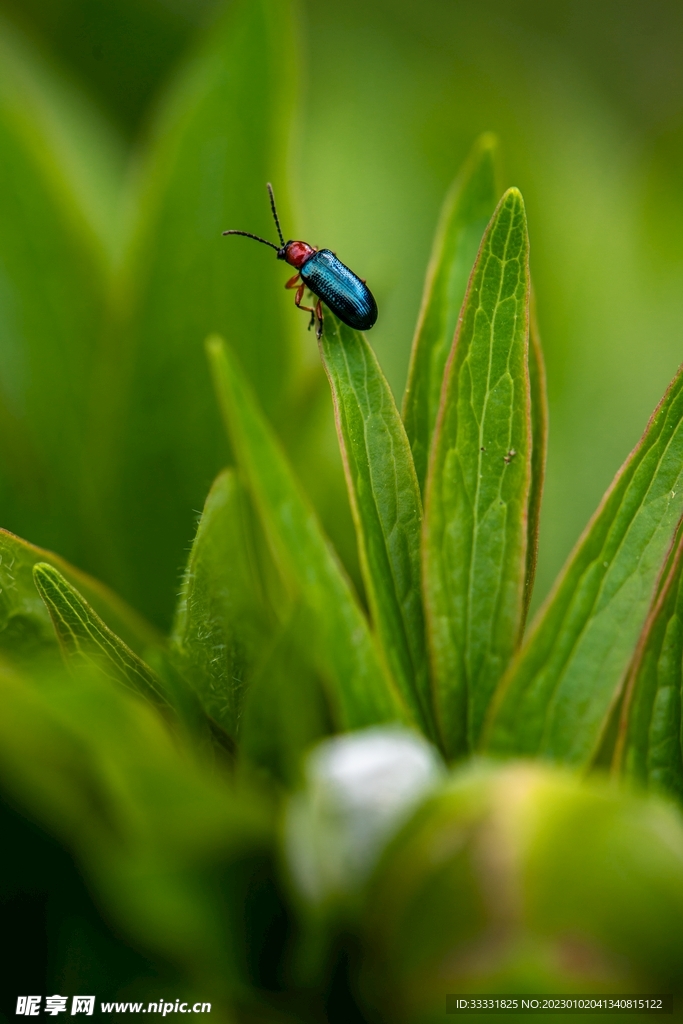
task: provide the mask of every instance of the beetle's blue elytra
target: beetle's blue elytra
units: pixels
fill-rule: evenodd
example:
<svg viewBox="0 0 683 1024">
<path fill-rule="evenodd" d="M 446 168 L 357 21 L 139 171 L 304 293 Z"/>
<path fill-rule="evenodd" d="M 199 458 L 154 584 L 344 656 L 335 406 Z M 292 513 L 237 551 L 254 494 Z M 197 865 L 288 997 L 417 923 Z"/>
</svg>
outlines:
<svg viewBox="0 0 683 1024">
<path fill-rule="evenodd" d="M 323 322 L 322 301 L 346 325 L 357 330 L 366 330 L 371 328 L 377 320 L 377 306 L 374 298 L 366 284 L 347 267 L 328 249 L 319 250 L 304 242 L 291 240 L 285 243 L 277 213 L 272 186 L 268 183 L 271 208 L 280 240 L 281 246 L 248 232 L 235 230 L 224 231 L 224 235 L 235 234 L 251 238 L 276 249 L 277 257 L 295 268 L 298 272 L 286 282 L 285 287 L 289 289 L 296 288 L 295 303 L 297 307 L 311 313 L 309 330 L 317 318 L 317 337 L 321 338 Z M 315 307 L 303 306 L 302 301 L 306 287 L 319 299 Z"/>
<path fill-rule="evenodd" d="M 322 249 L 314 253 L 301 267 L 300 274 L 307 287 L 316 295 L 347 325 L 357 330 L 366 330 L 373 326 L 377 318 L 377 308 L 375 300 L 367 285 L 361 280 L 328 249 Z"/>
</svg>

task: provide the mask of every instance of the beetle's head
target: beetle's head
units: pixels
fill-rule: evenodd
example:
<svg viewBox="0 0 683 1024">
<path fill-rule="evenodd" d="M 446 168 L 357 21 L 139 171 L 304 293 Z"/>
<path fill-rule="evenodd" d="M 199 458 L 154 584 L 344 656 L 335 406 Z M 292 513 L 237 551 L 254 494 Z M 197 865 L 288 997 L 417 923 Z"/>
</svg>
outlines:
<svg viewBox="0 0 683 1024">
<path fill-rule="evenodd" d="M 277 258 L 282 260 L 299 270 L 303 265 L 317 250 L 317 249 L 302 241 L 296 241 L 290 240 L 281 248 L 277 251 Z"/>
</svg>

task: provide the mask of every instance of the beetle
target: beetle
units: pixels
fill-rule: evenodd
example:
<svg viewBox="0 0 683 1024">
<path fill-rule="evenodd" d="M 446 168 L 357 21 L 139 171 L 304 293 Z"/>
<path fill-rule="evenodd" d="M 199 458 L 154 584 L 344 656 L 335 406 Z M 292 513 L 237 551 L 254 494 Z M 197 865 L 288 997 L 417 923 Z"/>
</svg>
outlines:
<svg viewBox="0 0 683 1024">
<path fill-rule="evenodd" d="M 374 297 L 364 281 L 358 277 L 328 249 L 318 249 L 302 241 L 294 240 L 284 241 L 277 212 L 272 186 L 269 182 L 267 186 L 273 216 L 280 240 L 280 246 L 249 232 L 231 229 L 223 232 L 223 235 L 241 235 L 275 248 L 278 258 L 296 269 L 297 273 L 286 282 L 285 289 L 296 289 L 295 305 L 311 314 L 309 330 L 317 319 L 317 338 L 321 338 L 323 325 L 322 302 L 346 325 L 357 330 L 366 330 L 371 328 L 377 320 L 377 307 Z M 319 299 L 314 307 L 301 305 L 306 286 Z"/>
</svg>

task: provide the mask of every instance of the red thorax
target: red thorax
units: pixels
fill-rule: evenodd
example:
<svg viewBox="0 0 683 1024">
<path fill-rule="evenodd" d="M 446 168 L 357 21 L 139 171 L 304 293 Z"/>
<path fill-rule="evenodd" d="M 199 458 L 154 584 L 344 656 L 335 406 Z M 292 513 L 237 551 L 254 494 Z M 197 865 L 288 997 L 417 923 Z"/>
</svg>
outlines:
<svg viewBox="0 0 683 1024">
<path fill-rule="evenodd" d="M 299 270 L 303 265 L 317 250 L 317 249 L 302 241 L 289 241 L 278 253 L 278 257 L 285 260 L 288 264 Z"/>
</svg>

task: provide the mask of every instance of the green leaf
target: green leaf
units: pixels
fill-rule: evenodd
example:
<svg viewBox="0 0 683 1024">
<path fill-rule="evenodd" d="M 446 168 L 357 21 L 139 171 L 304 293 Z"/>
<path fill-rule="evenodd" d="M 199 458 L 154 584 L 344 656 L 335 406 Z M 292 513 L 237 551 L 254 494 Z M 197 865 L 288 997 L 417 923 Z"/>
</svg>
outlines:
<svg viewBox="0 0 683 1024">
<path fill-rule="evenodd" d="M 246 695 L 239 733 L 239 756 L 245 763 L 290 788 L 296 787 L 302 780 L 302 757 L 313 743 L 334 731 L 322 681 L 307 655 L 311 624 L 310 612 L 298 604 L 275 638 L 256 672 Z"/>
<path fill-rule="evenodd" d="M 255 792 L 239 792 L 182 751 L 156 712 L 107 680 L 81 673 L 41 678 L 39 687 L 28 683 L 0 665 L 0 788 L 5 798 L 67 847 L 75 856 L 100 905 L 134 945 L 170 961 L 218 1007 L 227 999 L 241 968 L 239 939 L 244 911 L 236 887 L 252 855 L 262 857 L 273 841 L 269 809 Z"/>
<path fill-rule="evenodd" d="M 254 669 L 277 626 L 277 617 L 270 605 L 259 552 L 263 542 L 255 534 L 254 517 L 244 488 L 233 470 L 226 470 L 217 477 L 207 498 L 187 566 L 171 638 L 171 654 L 180 672 L 193 686 L 206 712 L 224 727 L 235 740 L 245 692 Z"/>
<path fill-rule="evenodd" d="M 531 463 L 531 488 L 528 511 L 527 567 L 525 585 L 525 617 L 531 600 L 536 569 L 541 505 L 546 466 L 548 433 L 548 409 L 545 367 L 536 314 L 533 289 L 531 293 L 529 332 L 529 366 L 531 413 L 532 450 Z"/>
<path fill-rule="evenodd" d="M 234 356 L 221 339 L 213 337 L 206 344 L 220 404 L 230 438 L 277 565 L 310 612 L 315 625 L 311 638 L 312 660 L 327 682 L 333 712 L 341 728 L 355 728 L 379 722 L 406 718 L 407 714 L 382 661 L 363 614 L 335 555 L 321 529 L 315 514 L 302 493 L 283 452 L 273 435 Z"/>
<path fill-rule="evenodd" d="M 293 414 L 288 421 L 283 421 L 279 432 L 297 478 L 313 504 L 325 533 L 332 543 L 351 579 L 358 594 L 364 594 L 353 518 L 348 498 L 342 458 L 339 447 L 333 408 L 329 398 L 329 383 L 317 354 L 314 350 L 315 362 L 308 374 L 302 376 L 298 390 L 292 401 Z"/>
<path fill-rule="evenodd" d="M 615 766 L 620 773 L 646 787 L 683 800 L 683 759 L 681 751 L 681 695 L 683 652 L 683 538 L 679 537 L 671 564 L 645 624 L 625 685 L 619 735 L 614 760 Z"/>
<path fill-rule="evenodd" d="M 361 567 L 372 618 L 388 662 L 407 705 L 428 736 L 435 737 L 421 590 L 420 539 L 422 519 L 421 496 L 408 441 L 389 386 L 366 339 L 326 312 L 320 350 L 332 391 L 339 442 L 344 459 L 348 489 L 355 522 Z"/>
<path fill-rule="evenodd" d="M 46 563 L 36 563 L 33 568 L 33 576 L 36 587 L 48 610 L 67 665 L 99 668 L 105 675 L 127 687 L 158 706 L 169 707 L 163 692 L 163 684 L 153 671 L 117 636 L 107 626 L 82 597 L 53 566 Z"/>
<path fill-rule="evenodd" d="M 77 516 L 80 476 L 95 350 L 94 340 L 101 329 L 108 268 L 113 243 L 109 228 L 117 219 L 117 189 L 122 160 L 116 138 L 92 108 L 5 23 L 0 19 L 0 193 L 5 199 L 0 205 L 0 501 L 2 525 L 63 551 L 71 558 L 83 562 L 86 533 Z"/>
<path fill-rule="evenodd" d="M 535 754 L 579 766 L 588 765 L 597 753 L 612 711 L 620 697 L 625 677 L 658 585 L 658 579 L 683 512 L 683 373 L 679 371 L 650 421 L 642 439 L 622 467 L 576 547 L 533 626 L 525 644 L 500 685 L 487 729 L 486 749 L 501 754 Z"/>
<path fill-rule="evenodd" d="M 427 474 L 429 451 L 438 413 L 444 371 L 470 275 L 485 229 L 494 211 L 500 191 L 497 184 L 497 139 L 486 133 L 477 140 L 467 161 L 452 186 L 444 202 L 430 260 L 416 333 L 414 338 L 403 406 L 403 418 L 411 446 L 418 479 L 423 491 Z"/>
<path fill-rule="evenodd" d="M 12 661 L 22 661 L 56 649 L 56 639 L 50 616 L 34 585 L 33 568 L 36 563 L 49 562 L 75 587 L 84 595 L 88 602 L 118 636 L 140 656 L 152 648 L 159 649 L 163 643 L 162 637 L 138 615 L 105 586 L 71 566 L 57 555 L 28 543 L 5 530 L 0 530 L 0 651 L 5 658 Z"/>
<path fill-rule="evenodd" d="M 442 739 L 450 756 L 460 755 L 476 747 L 489 700 L 518 643 L 524 619 L 532 455 L 528 358 L 528 309 L 529 297 L 528 240 L 524 207 L 520 193 L 513 188 L 504 195 L 485 234 L 466 297 L 456 339 L 446 370 L 439 419 L 434 437 L 426 489 L 424 544 L 424 589 L 435 684 L 435 699 Z"/>
<path fill-rule="evenodd" d="M 222 237 L 222 231 L 234 227 L 272 238 L 274 228 L 265 184 L 273 181 L 284 227 L 288 224 L 286 159 L 297 73 L 291 0 L 240 0 L 227 6 L 166 95 L 141 166 L 139 186 L 131 199 L 133 224 L 121 277 L 114 292 L 112 318 L 95 391 L 96 421 L 89 463 L 90 510 L 99 532 L 101 573 L 161 624 L 171 619 L 179 565 L 185 562 L 188 540 L 194 532 L 194 512 L 204 501 L 207 485 L 230 460 L 201 346 L 208 333 L 219 330 L 231 338 L 269 415 L 283 405 L 292 375 L 294 309 L 284 287 L 285 276 L 273 250 L 241 237 Z"/>
</svg>

